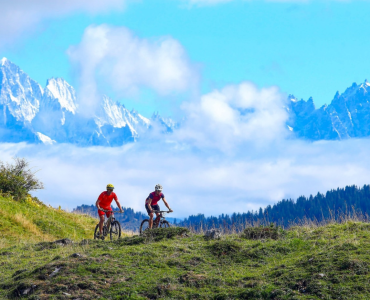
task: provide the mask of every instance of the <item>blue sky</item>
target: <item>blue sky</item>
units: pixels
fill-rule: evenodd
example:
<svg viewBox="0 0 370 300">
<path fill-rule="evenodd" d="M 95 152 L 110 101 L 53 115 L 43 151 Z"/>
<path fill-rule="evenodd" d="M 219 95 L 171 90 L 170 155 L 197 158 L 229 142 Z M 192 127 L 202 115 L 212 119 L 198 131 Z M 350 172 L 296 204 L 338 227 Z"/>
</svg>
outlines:
<svg viewBox="0 0 370 300">
<path fill-rule="evenodd" d="M 80 112 L 89 112 L 104 93 L 147 116 L 155 111 L 177 117 L 185 116 L 181 127 L 172 134 L 164 135 L 158 132 L 134 143 L 115 148 L 103 147 L 80 147 L 66 144 L 44 145 L 0 143 L 0 159 L 9 162 L 16 156 L 27 158 L 38 170 L 46 189 L 35 194 L 48 204 L 71 209 L 79 204 L 93 204 L 107 182 L 114 183 L 124 205 L 142 211 L 145 198 L 157 182 L 162 184 L 171 206 L 176 212 L 173 217 L 183 217 L 201 212 L 207 215 L 255 210 L 285 198 L 295 198 L 353 184 L 360 186 L 370 182 L 369 139 L 350 139 L 343 141 L 321 141 L 313 142 L 288 138 L 286 125 L 287 115 L 284 106 L 287 92 L 305 100 L 312 95 L 317 106 L 329 103 L 338 89 L 341 93 L 354 82 L 359 83 L 370 77 L 370 48 L 369 29 L 370 1 L 314 1 L 170 0 L 52 0 L 0 0 L 0 55 L 9 58 L 43 86 L 49 77 L 63 77 L 77 89 Z M 253 110 L 249 118 L 240 118 L 239 108 Z"/>
<path fill-rule="evenodd" d="M 360 83 L 366 78 L 370 78 L 370 40 L 367 34 L 370 30 L 370 24 L 367 20 L 370 12 L 370 3 L 366 1 L 321 1 L 291 2 L 240 1 L 236 0 L 212 5 L 190 5 L 186 1 L 144 0 L 127 2 L 123 10 L 110 9 L 102 13 L 88 13 L 77 10 L 62 14 L 49 16 L 45 13 L 40 21 L 17 33 L 17 37 L 6 42 L 0 49 L 0 56 L 5 56 L 17 64 L 33 78 L 44 85 L 48 77 L 62 77 L 78 88 L 78 83 L 66 51 L 72 45 L 79 44 L 86 28 L 92 24 L 98 25 L 103 24 L 126 27 L 139 37 L 150 40 L 172 37 L 182 45 L 192 64 L 196 66 L 200 76 L 199 87 L 201 94 L 229 84 L 244 81 L 251 81 L 260 87 L 276 85 L 285 93 L 292 93 L 298 97 L 306 99 L 312 95 L 317 106 L 330 102 L 338 89 L 341 93 L 354 82 Z M 180 91 L 163 97 L 149 88 L 142 87 L 142 91 L 134 96 L 123 96 L 106 86 L 102 86 L 103 92 L 122 102 L 129 108 L 135 108 L 146 115 L 158 110 L 170 115 L 174 106 L 169 104 L 169 99 L 174 101 L 177 105 L 189 95 Z M 167 101 L 159 101 L 164 97 Z"/>
</svg>

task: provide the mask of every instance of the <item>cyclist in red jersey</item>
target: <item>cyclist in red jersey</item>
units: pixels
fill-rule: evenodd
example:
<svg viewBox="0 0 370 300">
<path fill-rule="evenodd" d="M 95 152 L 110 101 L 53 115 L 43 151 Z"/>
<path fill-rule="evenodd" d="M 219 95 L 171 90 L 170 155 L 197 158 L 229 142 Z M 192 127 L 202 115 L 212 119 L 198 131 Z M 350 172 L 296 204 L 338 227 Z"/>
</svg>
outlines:
<svg viewBox="0 0 370 300">
<path fill-rule="evenodd" d="M 102 231 L 104 220 L 104 214 L 105 216 L 106 214 L 108 219 L 112 212 L 111 204 L 114 199 L 116 203 L 121 212 L 123 212 L 123 210 L 118 200 L 117 196 L 113 191 L 114 187 L 112 184 L 108 184 L 107 187 L 107 191 L 101 193 L 98 198 L 96 202 L 96 205 L 98 209 L 99 219 L 100 217 L 99 228 L 99 233 L 100 237 L 102 235 Z M 106 210 L 108 211 L 103 211 Z"/>
<path fill-rule="evenodd" d="M 150 218 L 149 221 L 149 228 L 151 229 L 153 226 L 153 209 L 157 211 L 160 211 L 160 206 L 159 208 L 158 202 L 162 199 L 165 205 L 169 210 L 170 212 L 174 212 L 173 211 L 169 206 L 165 199 L 165 197 L 163 193 L 162 194 L 163 187 L 159 184 L 158 183 L 155 187 L 155 191 L 149 194 L 150 195 L 146 198 L 145 207 L 147 211 Z M 156 218 L 155 222 L 158 222 L 159 218 L 159 213 L 156 213 Z"/>
</svg>

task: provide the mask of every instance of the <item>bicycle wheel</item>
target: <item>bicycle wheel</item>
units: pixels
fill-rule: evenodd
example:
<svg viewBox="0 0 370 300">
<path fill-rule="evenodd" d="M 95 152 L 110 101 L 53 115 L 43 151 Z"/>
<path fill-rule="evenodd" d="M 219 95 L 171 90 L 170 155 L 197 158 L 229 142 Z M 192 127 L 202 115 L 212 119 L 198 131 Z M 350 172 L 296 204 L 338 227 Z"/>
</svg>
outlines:
<svg viewBox="0 0 370 300">
<path fill-rule="evenodd" d="M 110 228 L 110 241 L 117 240 L 121 237 L 121 227 L 119 222 L 117 221 L 113 221 Z"/>
<path fill-rule="evenodd" d="M 143 220 L 140 226 L 140 236 L 144 231 L 149 229 L 149 221 L 150 220 L 146 219 L 144 220 Z"/>
<path fill-rule="evenodd" d="M 98 238 L 97 234 L 99 233 L 99 224 L 97 224 L 94 232 L 94 239 L 97 239 Z"/>
<path fill-rule="evenodd" d="M 167 221 L 165 220 L 160 223 L 160 228 L 166 228 L 170 227 L 170 223 Z"/>
</svg>

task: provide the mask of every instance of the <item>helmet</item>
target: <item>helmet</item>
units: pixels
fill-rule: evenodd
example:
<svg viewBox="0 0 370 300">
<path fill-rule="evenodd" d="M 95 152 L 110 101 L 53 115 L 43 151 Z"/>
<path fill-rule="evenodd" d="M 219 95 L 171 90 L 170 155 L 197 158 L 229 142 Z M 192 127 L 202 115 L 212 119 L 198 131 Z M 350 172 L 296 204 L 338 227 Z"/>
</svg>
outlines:
<svg viewBox="0 0 370 300">
<path fill-rule="evenodd" d="M 159 184 L 158 183 L 155 187 L 155 191 L 162 191 L 163 189 L 163 187 Z"/>
<path fill-rule="evenodd" d="M 106 188 L 109 189 L 114 189 L 114 188 L 113 184 L 108 184 Z"/>
</svg>

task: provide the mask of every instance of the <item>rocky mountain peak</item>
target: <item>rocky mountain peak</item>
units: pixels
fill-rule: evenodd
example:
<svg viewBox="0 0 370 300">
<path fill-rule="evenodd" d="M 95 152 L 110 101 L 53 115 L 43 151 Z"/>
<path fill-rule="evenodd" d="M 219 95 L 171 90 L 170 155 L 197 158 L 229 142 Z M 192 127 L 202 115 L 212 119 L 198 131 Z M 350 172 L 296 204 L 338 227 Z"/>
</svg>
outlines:
<svg viewBox="0 0 370 300">
<path fill-rule="evenodd" d="M 1 66 L 4 66 L 8 61 L 8 59 L 4 57 L 4 58 L 1 59 Z"/>
<path fill-rule="evenodd" d="M 45 89 L 45 93 L 47 93 L 51 96 L 58 100 L 59 103 L 61 107 L 70 112 L 74 114 L 76 113 L 77 106 L 76 95 L 74 88 L 65 81 L 64 79 L 60 78 L 52 78 L 47 80 L 47 84 Z"/>
</svg>

